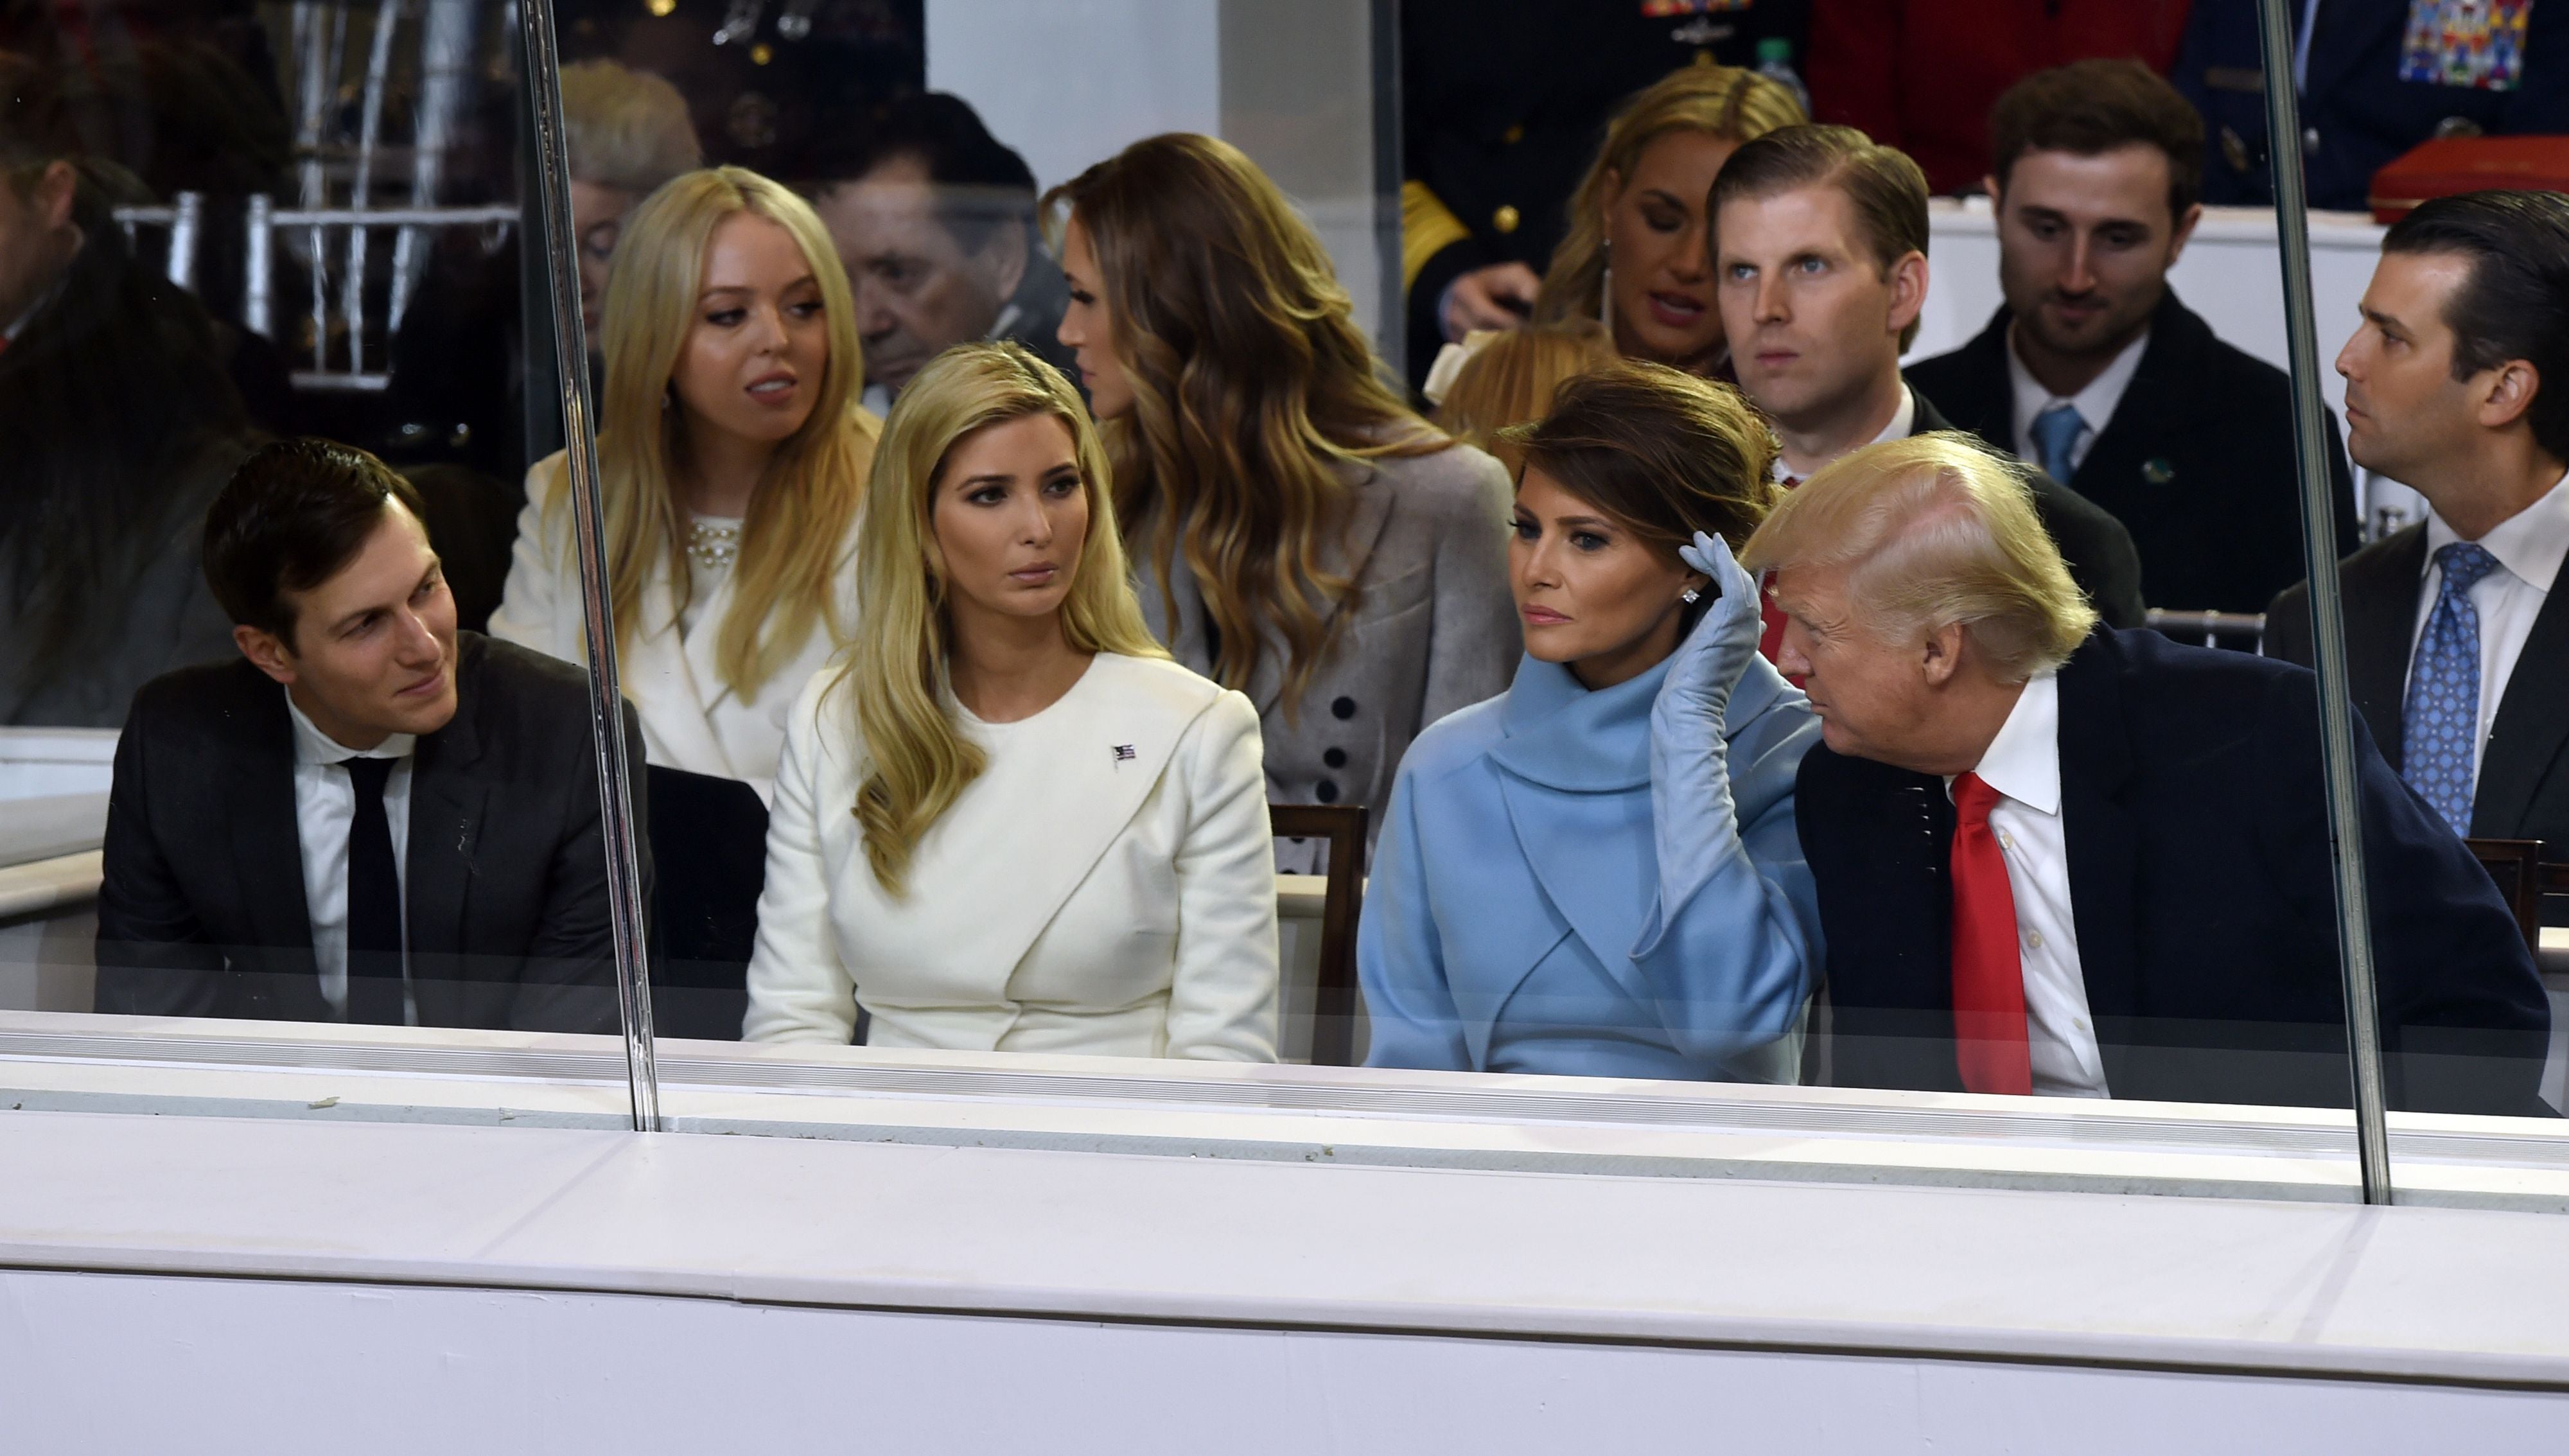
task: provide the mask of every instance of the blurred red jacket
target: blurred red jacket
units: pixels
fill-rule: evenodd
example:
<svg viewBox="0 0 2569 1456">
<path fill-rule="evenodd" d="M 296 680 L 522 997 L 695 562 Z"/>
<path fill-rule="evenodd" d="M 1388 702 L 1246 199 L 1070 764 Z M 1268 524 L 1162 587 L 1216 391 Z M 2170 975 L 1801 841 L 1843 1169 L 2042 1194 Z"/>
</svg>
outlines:
<svg viewBox="0 0 2569 1456">
<path fill-rule="evenodd" d="M 1923 167 L 1933 190 L 1941 194 L 1973 189 L 1990 168 L 1988 112 L 2006 88 L 2034 71 L 2090 57 L 2134 57 L 2163 75 L 2174 63 L 2192 0 L 1812 0 L 1807 80 L 1817 121 L 1850 125 L 1911 155 Z"/>
</svg>

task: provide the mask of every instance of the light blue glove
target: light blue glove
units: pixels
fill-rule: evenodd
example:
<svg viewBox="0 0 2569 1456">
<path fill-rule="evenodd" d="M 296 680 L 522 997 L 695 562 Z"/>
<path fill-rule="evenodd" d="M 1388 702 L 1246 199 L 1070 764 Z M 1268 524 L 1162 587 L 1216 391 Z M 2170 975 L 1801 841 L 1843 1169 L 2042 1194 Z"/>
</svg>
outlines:
<svg viewBox="0 0 2569 1456">
<path fill-rule="evenodd" d="M 1680 546 L 1678 554 L 1683 564 L 1711 579 L 1707 589 L 1718 592 L 1717 598 L 1706 606 L 1692 631 L 1677 649 L 1653 710 L 1654 725 L 1674 722 L 1672 714 L 1683 714 L 1689 723 L 1709 725 L 1714 741 L 1721 739 L 1722 716 L 1731 693 L 1755 655 L 1762 625 L 1759 584 L 1734 560 L 1725 541 L 1698 531 L 1689 546 Z"/>
<path fill-rule="evenodd" d="M 1756 654 L 1761 627 L 1759 585 L 1733 558 L 1724 541 L 1698 532 L 1692 545 L 1678 548 L 1685 565 L 1711 578 L 1708 589 L 1719 591 L 1675 653 L 1652 707 L 1651 745 L 1652 815 L 1659 881 L 1659 904 L 1636 953 L 1654 945 L 1666 922 L 1730 858 L 1743 856 L 1727 771 L 1725 712 L 1730 696 Z"/>
</svg>

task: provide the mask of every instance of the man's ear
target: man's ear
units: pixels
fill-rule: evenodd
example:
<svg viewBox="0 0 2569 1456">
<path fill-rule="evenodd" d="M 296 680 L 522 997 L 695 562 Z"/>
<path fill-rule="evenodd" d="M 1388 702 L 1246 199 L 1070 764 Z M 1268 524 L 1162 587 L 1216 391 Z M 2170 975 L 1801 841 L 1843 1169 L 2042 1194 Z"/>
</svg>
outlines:
<svg viewBox="0 0 2569 1456">
<path fill-rule="evenodd" d="M 264 629 L 243 624 L 234 626 L 232 636 L 236 646 L 243 656 L 263 673 L 280 684 L 292 685 L 298 676 L 293 654 L 281 639 Z"/>
<path fill-rule="evenodd" d="M 2168 253 L 2168 266 L 2173 267 L 2180 257 L 2192 234 L 2203 215 L 2203 204 L 2199 202 L 2190 205 L 2186 211 L 2174 221 Z"/>
<path fill-rule="evenodd" d="M 1941 688 L 1947 685 L 1960 670 L 1967 628 L 1961 623 L 1950 623 L 1930 631 L 1925 638 L 1921 658 L 1922 675 L 1930 688 Z"/>
<path fill-rule="evenodd" d="M 2486 429 L 2503 429 L 2520 420 L 2535 398 L 2541 383 L 2538 370 L 2529 360 L 2516 359 L 2495 366 L 2476 411 L 2477 424 Z"/>
<path fill-rule="evenodd" d="M 1024 278 L 1032 250 L 1027 227 L 1007 225 L 993 228 L 983 248 L 983 254 L 989 265 L 994 292 L 1002 305 L 1016 293 Z"/>
<path fill-rule="evenodd" d="M 1991 200 L 1994 210 L 2003 207 L 2004 198 L 2002 182 L 1995 174 L 1985 174 L 1982 183 L 1985 192 Z"/>
<path fill-rule="evenodd" d="M 1890 332 L 1896 335 L 1904 332 L 1921 316 L 1929 285 L 1929 264 L 1925 253 L 1912 250 L 1893 263 L 1889 276 L 1893 296 L 1889 318 Z"/>
<path fill-rule="evenodd" d="M 47 230 L 59 230 L 71 224 L 78 188 L 78 171 L 70 161 L 58 159 L 46 165 L 38 176 L 33 192 L 34 206 Z"/>
</svg>

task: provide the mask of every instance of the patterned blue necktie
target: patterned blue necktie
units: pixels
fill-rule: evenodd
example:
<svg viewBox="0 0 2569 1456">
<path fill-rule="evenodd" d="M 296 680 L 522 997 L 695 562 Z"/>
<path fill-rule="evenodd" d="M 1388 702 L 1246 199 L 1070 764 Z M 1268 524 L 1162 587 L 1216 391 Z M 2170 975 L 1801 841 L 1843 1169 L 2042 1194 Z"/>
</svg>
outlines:
<svg viewBox="0 0 2569 1456">
<path fill-rule="evenodd" d="M 2471 816 L 2480 703 L 2481 640 L 2479 614 L 2467 592 L 2500 563 L 2479 545 L 2456 542 L 2438 548 L 2434 557 L 2440 572 L 2440 588 L 2416 647 L 2403 708 L 2401 778 L 2460 835 L 2468 836 Z"/>
<path fill-rule="evenodd" d="M 2043 411 L 2032 420 L 2030 427 L 2043 470 L 2055 483 L 2068 484 L 2074 472 L 2071 458 L 2074 446 L 2086 426 L 2073 404 L 2061 403 Z"/>
</svg>

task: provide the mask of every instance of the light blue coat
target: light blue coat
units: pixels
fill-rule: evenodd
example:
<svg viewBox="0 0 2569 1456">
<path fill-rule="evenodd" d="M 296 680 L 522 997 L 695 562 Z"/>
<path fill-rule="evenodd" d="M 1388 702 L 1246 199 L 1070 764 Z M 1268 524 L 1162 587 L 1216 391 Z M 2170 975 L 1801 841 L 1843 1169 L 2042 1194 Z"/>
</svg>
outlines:
<svg viewBox="0 0 2569 1456">
<path fill-rule="evenodd" d="M 1417 737 L 1401 764 L 1380 839 L 1359 932 L 1358 957 L 1374 1066 L 1700 1080 L 1769 1080 L 1793 1076 L 1790 1042 L 1822 958 L 1814 884 L 1799 847 L 1793 804 L 1798 763 L 1821 735 L 1808 701 L 1761 658 L 1751 660 L 1727 704 L 1727 760 L 1739 834 L 1708 875 L 1665 908 L 1653 834 L 1651 714 L 1669 662 L 1621 685 L 1591 693 L 1562 666 L 1526 657 L 1507 693 L 1444 718 Z"/>
</svg>

